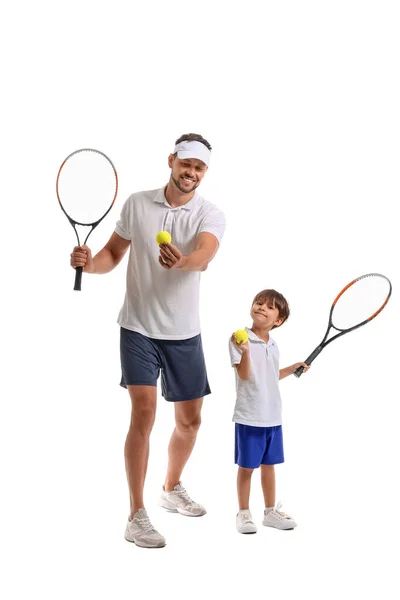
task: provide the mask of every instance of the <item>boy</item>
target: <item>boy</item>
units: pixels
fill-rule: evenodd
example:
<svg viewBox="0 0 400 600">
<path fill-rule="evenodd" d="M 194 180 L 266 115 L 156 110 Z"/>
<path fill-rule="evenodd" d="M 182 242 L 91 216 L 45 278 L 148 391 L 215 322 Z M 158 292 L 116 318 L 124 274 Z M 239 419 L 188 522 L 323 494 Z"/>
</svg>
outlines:
<svg viewBox="0 0 400 600">
<path fill-rule="evenodd" d="M 258 529 L 253 521 L 249 508 L 250 486 L 252 473 L 255 468 L 261 467 L 261 481 L 265 504 L 263 525 L 284 529 L 292 529 L 297 525 L 293 519 L 279 510 L 280 504 L 275 507 L 275 479 L 274 464 L 284 463 L 282 432 L 281 401 L 278 381 L 292 374 L 301 365 L 306 372 L 310 367 L 301 361 L 279 371 L 279 352 L 276 342 L 268 335 L 271 330 L 282 325 L 289 316 L 289 307 L 285 298 L 275 290 L 267 289 L 258 293 L 254 299 L 250 314 L 254 323 L 250 329 L 246 328 L 249 338 L 247 342 L 238 344 L 234 333 L 229 344 L 231 363 L 235 368 L 237 396 L 233 419 L 235 423 L 235 462 L 238 466 L 237 485 L 239 508 L 236 520 L 237 530 L 241 533 L 255 533 Z"/>
</svg>

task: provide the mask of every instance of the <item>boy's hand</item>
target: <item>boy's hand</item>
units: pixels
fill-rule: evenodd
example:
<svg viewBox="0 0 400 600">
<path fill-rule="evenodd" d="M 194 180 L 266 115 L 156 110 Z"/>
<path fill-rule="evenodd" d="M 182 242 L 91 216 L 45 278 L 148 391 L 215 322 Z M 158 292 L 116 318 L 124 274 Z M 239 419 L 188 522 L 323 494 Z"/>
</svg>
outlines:
<svg viewBox="0 0 400 600">
<path fill-rule="evenodd" d="M 248 341 L 244 343 L 239 343 L 236 341 L 236 337 L 234 332 L 231 337 L 231 340 L 234 345 L 241 351 L 246 353 L 247 352 L 249 351 Z"/>
<path fill-rule="evenodd" d="M 303 373 L 307 372 L 309 370 L 310 366 L 311 365 L 308 365 L 304 362 L 299 362 L 297 363 L 296 363 L 291 366 L 292 372 L 293 373 L 300 367 L 302 366 L 304 369 Z"/>
</svg>

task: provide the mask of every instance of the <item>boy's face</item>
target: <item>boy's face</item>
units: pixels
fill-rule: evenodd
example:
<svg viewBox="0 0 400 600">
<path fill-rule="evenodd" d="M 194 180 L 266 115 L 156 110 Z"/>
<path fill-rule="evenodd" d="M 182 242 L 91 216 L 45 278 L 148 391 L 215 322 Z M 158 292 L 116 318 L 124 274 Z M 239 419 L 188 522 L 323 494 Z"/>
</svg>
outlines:
<svg viewBox="0 0 400 600">
<path fill-rule="evenodd" d="M 272 329 L 272 327 L 281 325 L 283 319 L 279 317 L 279 310 L 275 306 L 273 302 L 266 299 L 260 299 L 253 304 L 250 314 L 253 320 L 254 324 L 260 327 L 265 328 Z"/>
</svg>

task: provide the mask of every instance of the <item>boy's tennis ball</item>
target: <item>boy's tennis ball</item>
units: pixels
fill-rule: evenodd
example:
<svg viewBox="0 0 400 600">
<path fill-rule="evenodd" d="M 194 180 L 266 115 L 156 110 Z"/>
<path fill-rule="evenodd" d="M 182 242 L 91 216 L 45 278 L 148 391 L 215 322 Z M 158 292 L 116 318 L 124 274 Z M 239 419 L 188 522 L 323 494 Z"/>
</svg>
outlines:
<svg viewBox="0 0 400 600">
<path fill-rule="evenodd" d="M 248 341 L 248 334 L 246 330 L 237 330 L 235 333 L 236 341 L 238 344 L 245 343 Z"/>
<path fill-rule="evenodd" d="M 167 231 L 161 231 L 157 234 L 156 239 L 157 244 L 170 243 L 172 239 L 170 233 Z"/>
</svg>

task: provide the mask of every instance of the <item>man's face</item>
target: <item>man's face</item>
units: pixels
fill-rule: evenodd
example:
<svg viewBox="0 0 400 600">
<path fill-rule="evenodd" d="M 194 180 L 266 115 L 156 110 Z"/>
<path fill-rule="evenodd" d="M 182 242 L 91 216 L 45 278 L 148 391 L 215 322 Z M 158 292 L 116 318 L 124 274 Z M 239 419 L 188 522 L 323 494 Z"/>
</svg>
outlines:
<svg viewBox="0 0 400 600">
<path fill-rule="evenodd" d="M 204 162 L 198 159 L 193 158 L 185 159 L 180 159 L 171 154 L 168 159 L 168 163 L 171 169 L 171 179 L 177 188 L 184 194 L 188 194 L 194 191 L 200 184 L 208 168 Z"/>
</svg>

